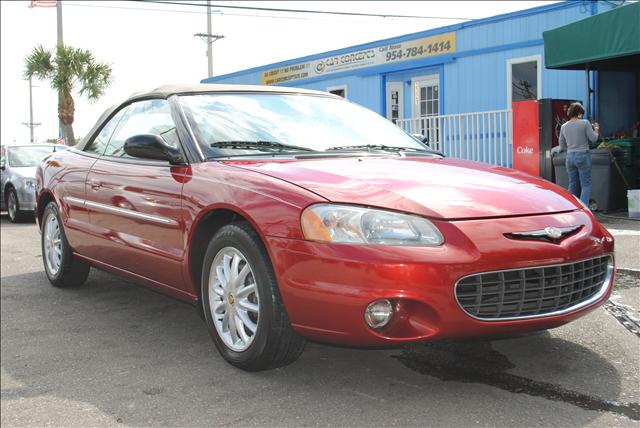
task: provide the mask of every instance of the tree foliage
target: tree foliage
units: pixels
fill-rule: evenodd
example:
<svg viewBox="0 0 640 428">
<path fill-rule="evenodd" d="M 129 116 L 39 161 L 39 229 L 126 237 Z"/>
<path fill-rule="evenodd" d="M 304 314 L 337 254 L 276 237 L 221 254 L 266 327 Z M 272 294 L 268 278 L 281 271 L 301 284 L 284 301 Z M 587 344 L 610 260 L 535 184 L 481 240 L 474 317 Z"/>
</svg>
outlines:
<svg viewBox="0 0 640 428">
<path fill-rule="evenodd" d="M 55 54 L 39 45 L 25 58 L 25 66 L 24 75 L 28 78 L 33 77 L 50 82 L 51 87 L 59 93 L 58 115 L 63 126 L 64 136 L 67 144 L 74 145 L 75 141 L 72 124 L 74 120 L 75 106 L 72 94 L 75 89 L 82 96 L 86 96 L 91 102 L 100 98 L 112 81 L 112 70 L 108 64 L 98 61 L 89 50 L 80 49 L 64 45 L 57 46 Z"/>
</svg>

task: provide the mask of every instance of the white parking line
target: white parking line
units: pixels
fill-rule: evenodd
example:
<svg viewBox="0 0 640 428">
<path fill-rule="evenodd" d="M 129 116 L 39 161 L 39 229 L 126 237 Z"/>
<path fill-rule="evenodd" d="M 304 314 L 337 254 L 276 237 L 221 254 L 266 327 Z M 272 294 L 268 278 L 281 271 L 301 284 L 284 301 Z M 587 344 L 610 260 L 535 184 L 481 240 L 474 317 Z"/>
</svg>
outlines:
<svg viewBox="0 0 640 428">
<path fill-rule="evenodd" d="M 640 237 L 640 231 L 631 230 L 617 229 L 607 229 L 612 235 L 617 236 L 636 236 Z"/>
</svg>

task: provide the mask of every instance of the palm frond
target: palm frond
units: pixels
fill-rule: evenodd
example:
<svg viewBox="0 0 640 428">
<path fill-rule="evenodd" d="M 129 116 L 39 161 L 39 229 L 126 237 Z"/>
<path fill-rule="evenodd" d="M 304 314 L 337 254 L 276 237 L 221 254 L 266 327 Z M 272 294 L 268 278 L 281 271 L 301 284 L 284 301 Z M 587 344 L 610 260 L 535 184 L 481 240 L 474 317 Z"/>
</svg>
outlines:
<svg viewBox="0 0 640 428">
<path fill-rule="evenodd" d="M 91 61 L 87 63 L 83 73 L 78 76 L 79 78 L 80 88 L 79 93 L 82 95 L 86 95 L 89 100 L 96 100 L 103 95 L 106 89 L 112 82 L 112 72 L 111 68 L 108 64 L 96 61 L 91 57 Z"/>
<path fill-rule="evenodd" d="M 50 79 L 55 72 L 55 66 L 52 59 L 52 53 L 44 49 L 42 45 L 38 45 L 33 50 L 25 59 L 25 66 L 24 75 L 27 79 L 33 76 L 43 80 Z"/>
</svg>

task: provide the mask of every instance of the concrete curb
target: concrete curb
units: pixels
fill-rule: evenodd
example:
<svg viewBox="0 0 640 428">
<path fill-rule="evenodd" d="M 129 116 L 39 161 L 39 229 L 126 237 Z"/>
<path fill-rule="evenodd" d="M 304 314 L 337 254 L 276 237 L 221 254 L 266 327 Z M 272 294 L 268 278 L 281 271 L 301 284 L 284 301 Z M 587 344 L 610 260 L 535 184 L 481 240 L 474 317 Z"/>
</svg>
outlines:
<svg viewBox="0 0 640 428">
<path fill-rule="evenodd" d="M 636 278 L 640 278 L 640 270 L 636 269 L 624 268 L 616 267 L 616 273 L 621 273 L 636 277 Z"/>
</svg>

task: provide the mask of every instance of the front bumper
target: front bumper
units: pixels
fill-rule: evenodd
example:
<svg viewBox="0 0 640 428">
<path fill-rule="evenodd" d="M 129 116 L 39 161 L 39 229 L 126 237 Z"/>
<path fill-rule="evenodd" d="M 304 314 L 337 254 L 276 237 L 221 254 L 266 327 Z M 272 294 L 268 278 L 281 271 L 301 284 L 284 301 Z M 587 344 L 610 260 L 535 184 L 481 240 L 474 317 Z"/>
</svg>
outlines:
<svg viewBox="0 0 640 428">
<path fill-rule="evenodd" d="M 460 308 L 455 296 L 455 283 L 462 278 L 475 273 L 568 263 L 613 253 L 613 238 L 586 211 L 574 211 L 569 213 L 511 218 L 442 222 L 434 221 L 445 237 L 445 244 L 434 248 L 367 246 L 328 244 L 270 237 L 267 241 L 279 282 L 282 296 L 293 328 L 303 336 L 319 341 L 362 346 L 389 345 L 451 337 L 514 334 L 556 327 L 583 315 L 604 302 L 611 292 L 612 279 L 597 299 L 577 309 L 554 315 L 524 319 L 483 321 L 471 317 Z M 508 239 L 504 234 L 516 231 L 537 230 L 550 226 L 565 227 L 582 224 L 581 231 L 557 243 Z M 365 324 L 363 316 L 366 305 L 379 298 L 391 299 L 396 305 L 396 313 L 390 324 L 380 331 L 374 331 Z"/>
<path fill-rule="evenodd" d="M 34 187 L 20 187 L 16 189 L 16 190 L 20 211 L 34 211 L 36 204 L 36 193 Z"/>
</svg>

